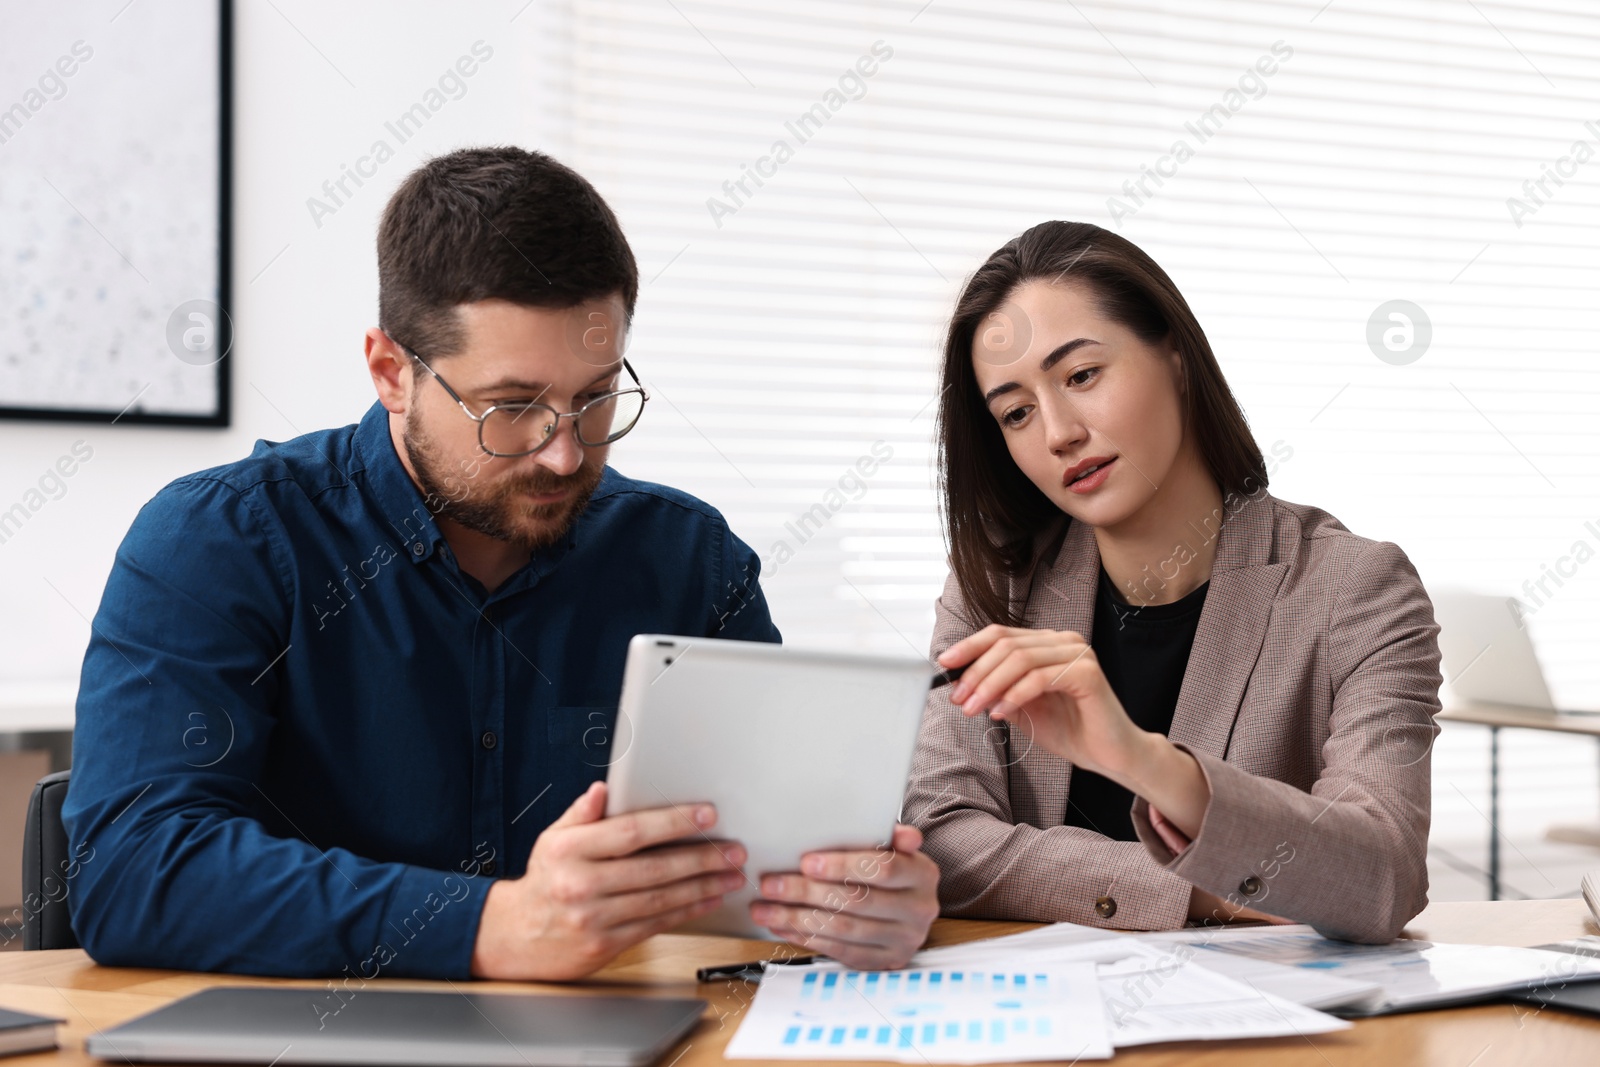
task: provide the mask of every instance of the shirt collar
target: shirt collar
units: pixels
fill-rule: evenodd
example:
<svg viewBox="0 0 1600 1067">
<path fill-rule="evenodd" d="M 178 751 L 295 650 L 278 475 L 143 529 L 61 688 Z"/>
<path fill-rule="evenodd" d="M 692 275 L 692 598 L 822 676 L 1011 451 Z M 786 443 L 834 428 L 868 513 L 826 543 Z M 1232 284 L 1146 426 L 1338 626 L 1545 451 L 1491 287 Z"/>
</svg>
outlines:
<svg viewBox="0 0 1600 1067">
<path fill-rule="evenodd" d="M 418 488 L 396 453 L 389 429 L 389 412 L 376 400 L 355 429 L 354 445 L 368 488 L 401 544 L 400 552 L 415 563 L 420 563 L 432 557 L 443 537 Z"/>
<path fill-rule="evenodd" d="M 396 453 L 389 429 L 388 411 L 376 400 L 355 429 L 354 447 L 369 489 L 401 544 L 400 552 L 415 564 L 431 559 L 441 544 L 447 544 L 418 487 Z M 556 544 L 533 554 L 529 564 L 535 581 L 549 573 L 576 544 L 580 528 L 588 514 L 587 510 Z M 616 474 L 608 465 L 596 490 L 596 497 L 614 487 Z"/>
</svg>

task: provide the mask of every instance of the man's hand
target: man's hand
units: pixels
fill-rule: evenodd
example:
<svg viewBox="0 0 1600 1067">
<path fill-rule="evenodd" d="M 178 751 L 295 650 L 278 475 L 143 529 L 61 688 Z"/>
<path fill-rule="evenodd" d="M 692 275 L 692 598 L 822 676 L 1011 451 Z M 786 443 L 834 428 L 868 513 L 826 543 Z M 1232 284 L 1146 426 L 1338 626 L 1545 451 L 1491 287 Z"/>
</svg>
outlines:
<svg viewBox="0 0 1600 1067">
<path fill-rule="evenodd" d="M 922 836 L 914 827 L 898 825 L 889 848 L 863 852 L 817 852 L 802 857 L 801 873 L 768 874 L 761 879 L 762 900 L 751 903 L 751 918 L 787 941 L 832 957 L 850 967 L 870 969 L 903 967 L 925 940 L 929 927 L 940 911 L 937 897 L 938 867 L 920 851 Z"/>
<path fill-rule="evenodd" d="M 526 980 L 568 980 L 588 975 L 635 943 L 716 909 L 725 894 L 744 884 L 745 850 L 735 842 L 709 842 L 704 835 L 717 821 L 711 805 L 654 809 L 604 819 L 606 785 L 597 781 L 536 840 L 523 878 L 496 881 L 486 897 L 470 969 L 475 977 Z M 687 838 L 695 841 L 638 855 L 641 850 Z"/>
</svg>

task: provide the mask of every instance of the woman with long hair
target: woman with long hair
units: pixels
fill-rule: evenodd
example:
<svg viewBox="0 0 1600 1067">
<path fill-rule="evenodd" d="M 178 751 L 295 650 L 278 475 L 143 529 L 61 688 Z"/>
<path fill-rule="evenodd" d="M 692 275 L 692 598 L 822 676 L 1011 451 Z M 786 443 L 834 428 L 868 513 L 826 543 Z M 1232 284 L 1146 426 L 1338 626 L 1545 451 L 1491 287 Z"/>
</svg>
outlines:
<svg viewBox="0 0 1600 1067">
<path fill-rule="evenodd" d="M 1433 609 L 1414 568 L 1396 544 L 1359 537 L 1325 511 L 1268 494 L 1268 469 L 1293 454 L 1280 442 L 1270 463 L 1256 443 L 1195 316 L 1167 274 L 1133 243 L 1089 223 L 1045 222 L 1005 244 L 975 272 L 959 298 L 945 341 L 938 425 L 939 469 L 951 573 L 938 603 L 932 652 L 941 666 L 965 672 L 929 698 L 905 809 L 940 868 L 944 914 L 1154 930 L 1239 917 L 1309 923 L 1328 936 L 1369 943 L 1389 940 L 1426 904 L 1431 749 L 1441 681 Z"/>
</svg>

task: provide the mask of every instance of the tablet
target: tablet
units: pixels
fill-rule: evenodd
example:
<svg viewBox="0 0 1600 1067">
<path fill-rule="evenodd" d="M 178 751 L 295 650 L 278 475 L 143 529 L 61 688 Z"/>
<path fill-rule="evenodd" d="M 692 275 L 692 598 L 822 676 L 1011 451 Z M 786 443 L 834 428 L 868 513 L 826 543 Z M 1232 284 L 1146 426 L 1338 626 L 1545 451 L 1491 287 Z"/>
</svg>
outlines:
<svg viewBox="0 0 1600 1067">
<path fill-rule="evenodd" d="M 746 887 L 727 895 L 723 906 L 682 929 L 771 940 L 772 933 L 750 920 L 747 906 L 758 897 L 761 874 L 797 870 L 802 854 L 819 849 L 870 849 L 888 844 L 900 811 L 922 713 L 935 667 L 921 657 L 804 650 L 761 642 L 646 634 L 630 641 L 608 779 L 608 815 L 705 801 L 716 805 L 719 821 L 709 833 L 713 840 L 738 840 L 748 851 Z"/>
</svg>

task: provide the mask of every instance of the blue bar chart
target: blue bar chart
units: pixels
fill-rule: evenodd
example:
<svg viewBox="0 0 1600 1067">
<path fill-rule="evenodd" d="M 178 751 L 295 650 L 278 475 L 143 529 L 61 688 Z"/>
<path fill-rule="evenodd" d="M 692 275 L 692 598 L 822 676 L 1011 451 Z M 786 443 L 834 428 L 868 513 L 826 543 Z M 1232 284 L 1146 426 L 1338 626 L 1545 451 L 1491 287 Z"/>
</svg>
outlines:
<svg viewBox="0 0 1600 1067">
<path fill-rule="evenodd" d="M 764 978 L 755 1006 L 728 1049 L 728 1058 L 883 1059 L 926 1063 L 1101 1057 L 1111 1054 L 1100 996 L 1092 965 L 1024 971 L 936 968 L 881 972 L 816 967 L 775 969 Z"/>
</svg>

